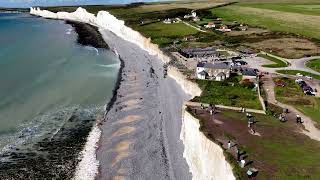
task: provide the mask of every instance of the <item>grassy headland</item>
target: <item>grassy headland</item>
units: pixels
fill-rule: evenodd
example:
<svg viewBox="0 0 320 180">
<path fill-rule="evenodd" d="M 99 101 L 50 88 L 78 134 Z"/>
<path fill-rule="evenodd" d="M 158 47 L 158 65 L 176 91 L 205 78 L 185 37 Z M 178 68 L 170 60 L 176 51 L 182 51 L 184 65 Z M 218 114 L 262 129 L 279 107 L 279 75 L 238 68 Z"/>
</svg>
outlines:
<svg viewBox="0 0 320 180">
<path fill-rule="evenodd" d="M 277 119 L 271 116 L 257 114 L 253 114 L 254 118 L 257 122 L 253 125 L 256 132 L 257 132 L 262 136 L 251 135 L 248 131 L 247 123 L 248 121 L 244 113 L 222 110 L 214 115 L 215 119 L 222 122 L 221 125 L 213 122 L 208 112 L 202 112 L 199 108 L 195 114 L 191 107 L 191 113 L 200 120 L 200 130 L 212 141 L 225 144 L 229 140 L 237 144 L 237 146 L 247 157 L 245 158 L 246 162 L 252 162 L 240 169 L 235 157 L 235 149 L 225 151 L 229 158 L 228 159 L 235 168 L 235 175 L 237 175 L 239 179 L 247 179 L 245 174 L 249 167 L 254 167 L 258 169 L 257 179 L 281 179 L 285 180 L 294 179 L 310 179 L 315 180 L 320 178 L 320 169 L 319 165 L 320 156 L 317 156 L 318 148 L 320 148 L 320 143 L 311 139 L 306 136 L 299 133 L 298 131 L 299 127 L 293 122 L 282 123 Z"/>
</svg>

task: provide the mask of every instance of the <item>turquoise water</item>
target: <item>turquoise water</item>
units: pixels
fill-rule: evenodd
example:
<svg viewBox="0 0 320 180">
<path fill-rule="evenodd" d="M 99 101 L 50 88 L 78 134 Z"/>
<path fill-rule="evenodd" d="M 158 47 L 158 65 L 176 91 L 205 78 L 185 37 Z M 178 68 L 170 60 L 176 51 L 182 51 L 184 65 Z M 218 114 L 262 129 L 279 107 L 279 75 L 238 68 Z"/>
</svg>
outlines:
<svg viewBox="0 0 320 180">
<path fill-rule="evenodd" d="M 79 45 L 76 42 L 77 35 L 73 30 L 71 26 L 66 24 L 62 21 L 48 20 L 31 16 L 26 14 L 16 14 L 0 13 L 0 152 L 6 152 L 16 148 L 23 148 L 27 147 L 32 149 L 32 145 L 42 139 L 58 132 L 66 127 L 66 122 L 72 115 L 76 114 L 81 120 L 81 116 L 86 117 L 95 117 L 102 112 L 103 107 L 109 100 L 112 96 L 112 91 L 116 81 L 119 68 L 119 61 L 115 55 L 109 50 L 96 49 Z"/>
</svg>

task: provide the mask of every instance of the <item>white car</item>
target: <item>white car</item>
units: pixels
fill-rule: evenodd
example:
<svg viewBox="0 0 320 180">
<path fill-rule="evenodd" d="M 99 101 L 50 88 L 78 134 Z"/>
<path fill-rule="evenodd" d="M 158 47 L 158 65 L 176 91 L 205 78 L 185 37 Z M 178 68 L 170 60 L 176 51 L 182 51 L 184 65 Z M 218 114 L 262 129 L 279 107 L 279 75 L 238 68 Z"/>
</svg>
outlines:
<svg viewBox="0 0 320 180">
<path fill-rule="evenodd" d="M 298 83 L 304 80 L 300 79 L 296 79 L 295 82 Z"/>
<path fill-rule="evenodd" d="M 300 77 L 304 77 L 303 76 L 301 73 L 297 73 L 296 76 Z"/>
<path fill-rule="evenodd" d="M 312 79 L 314 78 L 310 76 L 305 76 L 306 78 L 311 80 Z"/>
</svg>

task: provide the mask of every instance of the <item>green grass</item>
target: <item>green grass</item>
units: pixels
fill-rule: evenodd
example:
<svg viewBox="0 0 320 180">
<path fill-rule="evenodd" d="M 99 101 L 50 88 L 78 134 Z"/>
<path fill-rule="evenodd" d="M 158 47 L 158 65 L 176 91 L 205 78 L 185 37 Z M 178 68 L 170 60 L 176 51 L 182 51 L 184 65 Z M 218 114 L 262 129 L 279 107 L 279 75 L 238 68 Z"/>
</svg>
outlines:
<svg viewBox="0 0 320 180">
<path fill-rule="evenodd" d="M 283 74 L 296 75 L 298 73 L 299 73 L 305 76 L 310 76 L 314 78 L 315 79 L 316 79 L 320 80 L 320 75 L 314 74 L 309 72 L 297 70 L 277 70 L 276 72 Z"/>
<path fill-rule="evenodd" d="M 222 111 L 223 116 L 235 122 L 236 128 L 230 131 L 227 130 L 231 128 L 222 129 L 223 133 L 231 137 L 235 137 L 231 139 L 236 142 L 238 147 L 248 155 L 246 161 L 253 160 L 253 165 L 248 167 L 254 167 L 258 168 L 259 172 L 256 179 L 273 179 L 278 180 L 305 179 L 318 180 L 320 177 L 320 156 L 318 156 L 318 150 L 320 147 L 320 143 L 298 132 L 297 126 L 293 123 L 282 123 L 274 117 L 260 114 L 253 114 L 256 121 L 258 121 L 254 128 L 262 135 L 260 136 L 253 136 L 245 133 L 246 127 L 242 133 L 238 122 L 242 123 L 243 128 L 247 126 L 247 119 L 244 113 L 240 113 L 233 111 Z M 236 166 L 235 160 L 233 157 L 227 156 L 227 160 Z M 204 133 L 209 134 L 215 134 L 210 132 L 206 127 L 201 127 L 200 129 L 204 130 Z M 244 174 L 245 169 L 236 169 L 237 174 Z M 212 135 L 208 137 L 215 142 L 217 140 Z M 204 120 L 198 117 L 201 125 L 205 126 L 205 123 L 201 123 Z M 234 124 L 230 124 L 231 127 Z M 218 124 L 216 128 L 219 128 Z"/>
<path fill-rule="evenodd" d="M 297 34 L 309 37 L 311 38 L 320 39 L 320 24 L 318 23 L 320 18 L 319 16 L 314 16 L 303 14 L 290 12 L 286 12 L 267 9 L 263 9 L 254 7 L 246 7 L 240 4 L 241 5 L 233 5 L 217 8 L 212 9 L 212 12 L 216 15 L 223 18 L 228 21 L 237 21 L 243 23 L 268 29 L 274 31 L 285 32 Z M 266 5 L 264 4 L 260 4 L 259 7 Z M 267 7 L 271 5 L 266 4 Z"/>
<path fill-rule="evenodd" d="M 234 78 L 234 86 L 227 82 L 222 82 L 203 80 L 196 80 L 199 85 L 199 86 L 203 91 L 202 95 L 198 97 L 195 97 L 192 101 L 215 104 L 230 106 L 238 107 L 242 107 L 254 109 L 262 109 L 257 93 L 250 88 L 244 86 L 237 83 L 239 81 Z"/>
<path fill-rule="evenodd" d="M 291 125 L 287 123 L 282 123 L 278 120 L 270 116 L 254 114 L 256 120 L 259 121 L 256 126 L 263 130 L 262 137 L 253 136 L 249 136 L 249 139 L 241 140 L 239 144 L 249 154 L 249 158 L 254 160 L 253 167 L 257 161 L 263 162 L 266 166 L 258 174 L 258 179 L 279 179 L 283 180 L 296 179 L 313 179 L 315 180 L 320 178 L 320 167 L 318 167 L 320 156 L 318 156 L 318 148 L 320 147 L 320 143 L 300 134 L 296 133 Z M 247 123 L 247 119 L 244 114 L 229 111 L 224 113 L 225 116 L 229 116 L 235 120 L 242 121 L 243 123 Z M 273 168 L 276 172 L 271 173 L 269 168 Z M 313 167 L 317 166 L 317 168 Z"/>
<path fill-rule="evenodd" d="M 242 3 L 239 5 L 246 7 L 250 7 L 262 9 L 267 9 L 279 11 L 295 13 L 310 15 L 320 15 L 320 4 L 300 4 L 282 3 L 274 3 L 276 4 L 270 3 Z"/>
<path fill-rule="evenodd" d="M 287 67 L 287 64 L 281 60 L 274 57 L 269 56 L 266 54 L 258 54 L 258 57 L 261 57 L 269 60 L 275 63 L 273 64 L 262 65 L 264 66 L 262 67 L 274 68 Z"/>
<path fill-rule="evenodd" d="M 311 60 L 306 63 L 306 66 L 318 72 L 320 72 L 320 59 L 314 59 L 316 60 Z"/>
<path fill-rule="evenodd" d="M 284 87 L 275 87 L 275 92 L 277 100 L 283 103 L 288 104 L 293 106 L 316 122 L 320 123 L 320 98 L 309 96 L 304 95 L 300 87 L 293 79 L 283 78 L 275 78 L 274 80 L 276 81 L 280 79 L 285 82 L 286 86 Z"/>
<path fill-rule="evenodd" d="M 174 39 L 183 37 L 184 36 L 190 35 L 198 33 L 198 31 L 197 30 L 182 23 L 165 24 L 162 22 L 155 22 L 157 23 L 152 23 L 147 25 L 139 26 L 136 27 L 136 31 L 137 30 L 142 33 L 147 37 L 151 37 L 152 41 L 155 43 L 159 44 L 160 46 L 164 46 L 174 41 Z"/>
</svg>

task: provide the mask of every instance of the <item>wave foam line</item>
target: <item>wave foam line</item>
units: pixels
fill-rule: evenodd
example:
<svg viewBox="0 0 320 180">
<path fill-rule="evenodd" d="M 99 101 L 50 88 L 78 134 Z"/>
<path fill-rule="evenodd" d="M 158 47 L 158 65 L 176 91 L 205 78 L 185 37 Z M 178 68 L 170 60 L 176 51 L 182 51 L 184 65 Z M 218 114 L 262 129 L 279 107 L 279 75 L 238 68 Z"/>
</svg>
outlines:
<svg viewBox="0 0 320 180">
<path fill-rule="evenodd" d="M 97 125 L 94 125 L 92 130 L 87 138 L 87 143 L 86 141 L 85 147 L 81 152 L 79 157 L 80 161 L 78 164 L 77 168 L 75 173 L 74 180 L 86 180 L 95 179 L 96 175 L 98 174 L 99 162 L 96 157 L 96 150 L 98 146 L 98 142 L 100 138 L 101 134 L 101 130 L 99 129 Z"/>
</svg>

